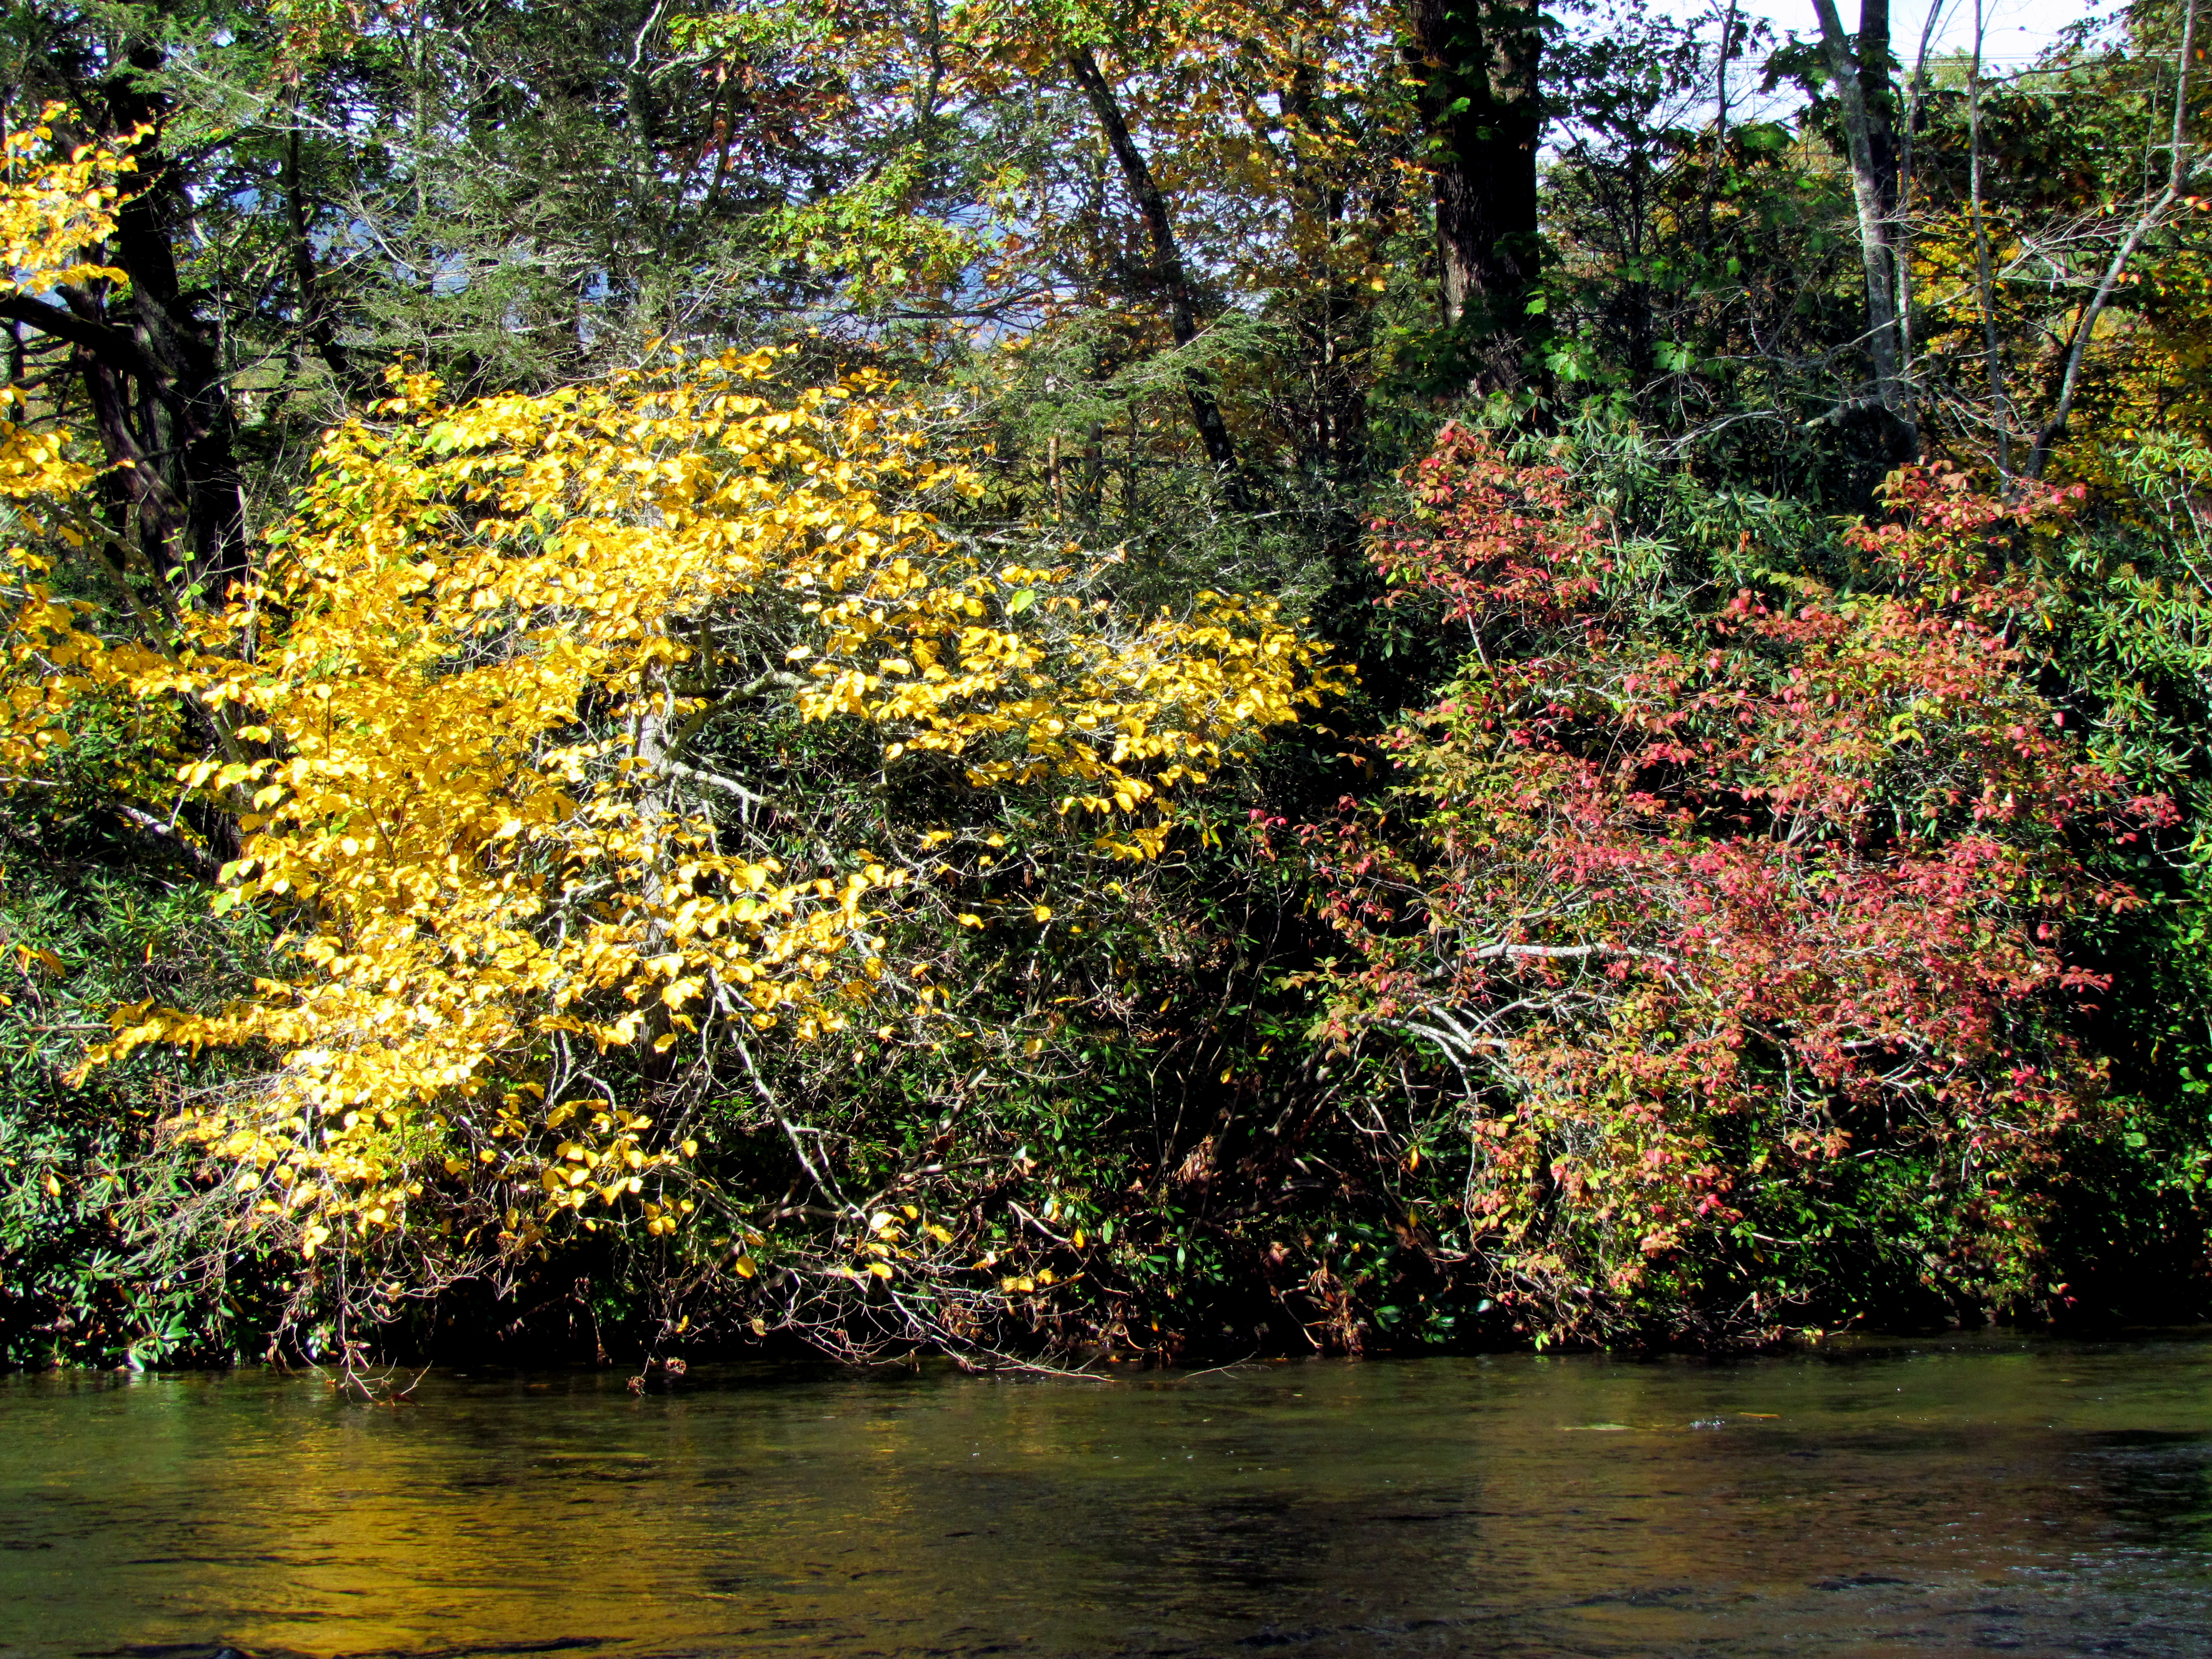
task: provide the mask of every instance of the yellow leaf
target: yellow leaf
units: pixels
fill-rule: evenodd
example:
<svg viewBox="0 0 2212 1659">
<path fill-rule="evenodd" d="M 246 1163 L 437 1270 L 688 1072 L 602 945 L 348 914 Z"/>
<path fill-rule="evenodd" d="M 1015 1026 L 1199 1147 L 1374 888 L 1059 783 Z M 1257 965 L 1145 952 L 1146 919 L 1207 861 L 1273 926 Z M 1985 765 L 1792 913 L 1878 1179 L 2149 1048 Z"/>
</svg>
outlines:
<svg viewBox="0 0 2212 1659">
<path fill-rule="evenodd" d="M 781 390 L 776 354 L 727 352 L 558 388 L 451 404 L 434 377 L 403 368 L 379 406 L 330 430 L 255 580 L 196 621 L 189 650 L 174 658 L 111 647 L 70 607 L 41 600 L 40 648 L 0 658 L 0 755 L 11 777 L 39 769 L 73 691 L 45 684 L 59 660 L 70 684 L 195 731 L 187 702 L 216 711 L 258 754 L 182 755 L 161 766 L 226 812 L 252 801 L 214 902 L 298 924 L 283 969 L 221 1012 L 131 1010 L 88 1063 L 106 1065 L 146 1044 L 247 1048 L 269 1057 L 267 1086 L 193 1107 L 177 1132 L 202 1157 L 283 1169 L 282 1214 L 264 1224 L 301 1250 L 362 1248 L 364 1223 L 405 1232 L 425 1260 L 479 1229 L 488 1189 L 534 1186 L 534 1202 L 504 1192 L 496 1247 L 518 1263 L 628 1206 L 662 1237 L 678 1214 L 642 1178 L 702 1147 L 653 1151 L 612 1103 L 547 1099 L 546 1054 L 641 1046 L 666 1055 L 684 1036 L 806 1045 L 871 1029 L 886 1042 L 954 1008 L 928 939 L 902 961 L 906 894 L 962 873 L 937 848 L 1008 844 L 992 823 L 1038 822 L 1076 858 L 1157 859 L 1176 823 L 1176 796 L 1340 681 L 1267 600 L 1206 593 L 1172 617 L 1121 607 L 1097 569 L 987 568 L 931 516 L 927 491 L 971 498 L 981 483 L 958 459 L 929 453 L 941 410 L 899 404 L 881 377 Z M 892 820 L 876 848 L 830 847 L 791 870 L 764 854 L 778 792 L 810 787 L 793 760 L 725 779 L 668 738 L 706 704 L 690 682 L 733 648 L 799 667 L 780 689 L 797 720 L 866 726 L 873 755 L 936 756 L 976 791 L 966 816 L 927 831 Z M 0 270 L 0 286 L 40 282 L 107 237 L 123 155 L 87 151 L 32 248 Z M 30 467 L 46 497 L 93 485 L 58 435 L 0 421 L 0 492 Z M 7 137 L 0 211 L 17 211 L 49 154 Z M 703 637 L 684 618 L 727 618 Z"/>
</svg>

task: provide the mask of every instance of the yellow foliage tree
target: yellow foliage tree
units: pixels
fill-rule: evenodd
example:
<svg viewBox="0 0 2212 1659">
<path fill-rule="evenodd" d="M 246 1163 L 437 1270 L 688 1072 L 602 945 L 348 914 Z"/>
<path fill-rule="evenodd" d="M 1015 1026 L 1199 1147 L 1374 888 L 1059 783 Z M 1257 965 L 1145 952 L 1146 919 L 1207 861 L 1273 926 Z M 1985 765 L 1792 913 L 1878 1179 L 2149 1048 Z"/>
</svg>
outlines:
<svg viewBox="0 0 2212 1659">
<path fill-rule="evenodd" d="M 223 611 L 175 615 L 160 647 L 103 641 L 83 617 L 44 604 L 18 615 L 16 667 L 45 672 L 39 715 L 50 732 L 72 696 L 186 699 L 209 738 L 179 781 L 234 813 L 242 839 L 218 902 L 264 904 L 295 919 L 292 976 L 216 1016 L 147 1006 L 124 1011 L 95 1065 L 148 1042 L 257 1047 L 274 1061 L 260 1087 L 197 1110 L 176 1127 L 210 1154 L 252 1216 L 316 1249 L 394 1239 L 429 1215 L 505 1252 L 532 1248 L 558 1226 L 618 1218 L 666 1233 L 691 1209 L 690 1146 L 591 1076 L 592 1055 L 634 1050 L 641 1066 L 714 1028 L 743 1042 L 773 1029 L 805 1042 L 887 999 L 886 929 L 941 832 L 885 818 L 879 845 L 842 847 L 803 874 L 747 832 L 763 781 L 725 777 L 698 763 L 694 740 L 716 720 L 781 696 L 804 718 L 872 732 L 885 769 L 956 764 L 965 787 L 1040 793 L 1090 857 L 1152 858 L 1170 833 L 1169 791 L 1206 775 L 1328 687 L 1318 649 L 1262 602 L 1202 594 L 1185 615 L 1126 618 L 1098 592 L 1098 570 L 983 566 L 926 510 L 974 487 L 961 466 L 936 459 L 927 419 L 870 379 L 782 392 L 772 353 L 705 358 L 550 393 L 446 405 L 433 380 L 395 374 L 392 399 L 329 434 L 292 520 Z"/>
</svg>

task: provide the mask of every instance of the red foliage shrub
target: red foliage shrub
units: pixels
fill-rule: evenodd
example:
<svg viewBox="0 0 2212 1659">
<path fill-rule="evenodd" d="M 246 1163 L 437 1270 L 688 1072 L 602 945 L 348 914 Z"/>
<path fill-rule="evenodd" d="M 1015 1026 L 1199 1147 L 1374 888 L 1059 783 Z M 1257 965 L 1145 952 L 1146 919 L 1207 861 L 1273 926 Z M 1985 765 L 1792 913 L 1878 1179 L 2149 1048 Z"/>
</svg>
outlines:
<svg viewBox="0 0 2212 1659">
<path fill-rule="evenodd" d="M 1846 592 L 1799 577 L 1720 597 L 1678 582 L 1662 597 L 1556 467 L 1515 465 L 1480 437 L 1452 430 L 1409 479 L 1421 507 L 1410 522 L 1381 526 L 1376 557 L 1398 592 L 1474 629 L 1477 649 L 1444 697 L 1386 740 L 1402 782 L 1380 811 L 1346 802 L 1339 822 L 1304 831 L 1334 921 L 1356 953 L 1339 971 L 1334 1035 L 1373 1053 L 1387 1032 L 1443 1068 L 1452 1121 L 1428 1132 L 1469 1148 L 1460 1235 L 1466 1261 L 1527 1329 L 1602 1338 L 1633 1328 L 1767 1328 L 1796 1288 L 1744 1266 L 1766 1253 L 1778 1217 L 1806 1218 L 1853 1160 L 1888 1158 L 1920 1187 L 1928 1282 L 1956 1298 L 2001 1301 L 2032 1292 L 2039 1204 L 2063 1126 L 2095 1108 L 2099 1076 L 2063 1034 L 2063 1016 L 2100 986 L 2064 955 L 2067 919 L 2135 897 L 2084 872 L 2082 837 L 2130 834 L 2172 812 L 2094 763 L 2036 684 L 2017 636 L 2037 616 L 2039 588 L 2022 538 L 2063 528 L 2069 501 L 2051 490 L 2000 503 L 1936 467 L 1900 471 L 1887 485 L 1887 516 L 1847 538 L 1865 578 Z"/>
</svg>

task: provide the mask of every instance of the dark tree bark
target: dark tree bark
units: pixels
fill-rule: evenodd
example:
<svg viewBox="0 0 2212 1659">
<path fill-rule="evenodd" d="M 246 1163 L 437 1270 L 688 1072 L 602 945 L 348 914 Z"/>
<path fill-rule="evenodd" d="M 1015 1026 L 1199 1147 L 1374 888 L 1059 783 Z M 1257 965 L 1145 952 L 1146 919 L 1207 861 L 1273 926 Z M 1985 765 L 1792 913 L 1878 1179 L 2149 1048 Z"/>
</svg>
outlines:
<svg viewBox="0 0 2212 1659">
<path fill-rule="evenodd" d="M 1918 449 L 1918 428 L 1908 407 L 1898 250 L 1898 157 L 1893 115 L 1893 88 L 1887 73 L 1889 50 L 1887 0 L 1863 0 L 1860 30 L 1855 38 L 1844 30 L 1836 0 L 1814 0 L 1825 58 L 1837 88 L 1851 178 L 1869 314 L 1867 344 L 1875 380 L 1872 404 L 1888 422 L 1890 453 L 1899 461 L 1911 459 Z"/>
<path fill-rule="evenodd" d="M 1541 24 L 1537 9 L 1510 0 L 1411 0 L 1412 56 L 1419 86 L 1433 187 L 1442 307 L 1446 325 L 1474 324 L 1474 333 L 1489 340 L 1480 377 L 1495 387 L 1518 384 L 1524 376 L 1518 348 L 1528 326 L 1527 302 L 1540 271 L 1536 166 L 1543 120 L 1538 90 Z"/>
<path fill-rule="evenodd" d="M 136 44 L 103 90 L 115 133 L 147 130 L 139 147 L 138 188 L 119 211 L 115 260 L 132 278 L 127 325 L 148 370 L 136 377 L 134 406 L 124 417 L 136 427 L 143 468 L 150 465 L 158 480 L 138 503 L 147 551 L 216 599 L 246 570 L 243 500 L 236 459 L 234 417 L 212 328 L 201 319 L 179 283 L 173 245 L 191 211 L 179 168 L 159 145 L 170 108 L 167 95 L 148 90 L 142 79 L 161 66 L 157 46 Z"/>
<path fill-rule="evenodd" d="M 18 295 L 0 299 L 0 316 L 67 343 L 95 428 L 112 468 L 111 494 L 151 567 L 171 581 L 198 590 L 202 602 L 217 601 L 246 568 L 243 497 L 235 449 L 235 420 L 213 326 L 201 318 L 179 279 L 173 240 L 185 228 L 191 208 L 179 166 L 161 147 L 169 100 L 146 83 L 162 62 L 159 47 L 142 40 L 125 47 L 94 85 L 79 84 L 78 105 L 115 143 L 139 131 L 131 193 L 118 210 L 116 236 L 101 257 L 131 277 L 129 295 L 119 300 L 103 285 L 61 290 L 62 306 Z M 77 79 L 59 64 L 64 85 Z"/>
<path fill-rule="evenodd" d="M 1101 125 L 1130 196 L 1146 229 L 1152 252 L 1152 278 L 1166 307 L 1172 337 L 1178 349 L 1189 347 L 1199 333 L 1195 297 L 1174 230 L 1169 203 L 1132 136 L 1115 95 L 1087 47 L 1075 46 L 1066 52 L 1065 61 Z M 1184 373 L 1186 392 L 1194 422 L 1208 458 L 1235 506 L 1246 505 L 1236 447 L 1212 391 L 1212 380 L 1201 368 L 1191 367 Z"/>
</svg>

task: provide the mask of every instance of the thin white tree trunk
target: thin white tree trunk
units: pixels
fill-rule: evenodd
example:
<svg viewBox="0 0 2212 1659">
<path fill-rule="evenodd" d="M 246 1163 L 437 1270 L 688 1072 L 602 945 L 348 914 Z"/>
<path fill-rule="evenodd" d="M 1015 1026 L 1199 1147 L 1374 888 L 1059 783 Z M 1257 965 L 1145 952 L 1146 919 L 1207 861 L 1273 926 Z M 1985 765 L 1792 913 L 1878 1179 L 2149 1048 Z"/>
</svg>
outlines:
<svg viewBox="0 0 2212 1659">
<path fill-rule="evenodd" d="M 2039 432 L 2023 472 L 2029 479 L 2040 479 L 2047 467 L 2053 445 L 2064 431 L 2078 388 L 2083 362 L 2095 325 L 2135 252 L 2183 194 L 2189 173 L 2187 111 L 2197 0 L 2187 0 L 2178 62 L 2167 183 L 2160 196 L 2140 214 L 2106 267 L 2070 341 L 2058 395 L 2050 416 Z"/>
</svg>

